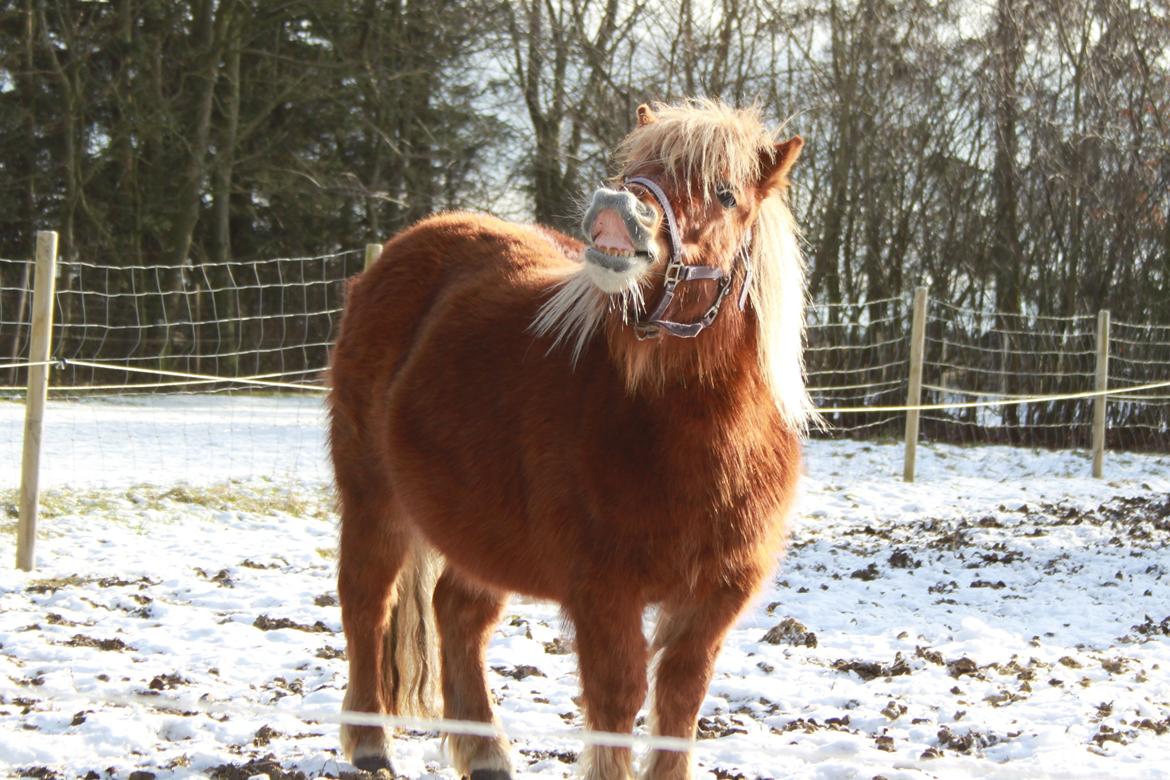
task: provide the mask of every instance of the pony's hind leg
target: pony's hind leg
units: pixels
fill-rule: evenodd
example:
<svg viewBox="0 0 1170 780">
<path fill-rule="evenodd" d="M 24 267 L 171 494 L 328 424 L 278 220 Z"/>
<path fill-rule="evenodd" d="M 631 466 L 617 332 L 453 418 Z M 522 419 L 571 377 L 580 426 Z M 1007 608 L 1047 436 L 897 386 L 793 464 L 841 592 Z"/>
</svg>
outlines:
<svg viewBox="0 0 1170 780">
<path fill-rule="evenodd" d="M 651 723 L 653 735 L 694 739 L 698 713 L 712 677 L 715 659 L 727 631 L 749 598 L 749 592 L 726 588 L 704 599 L 664 608 L 655 633 L 654 648 L 657 653 Z M 642 773 L 643 780 L 688 780 L 692 777 L 690 753 L 678 751 L 655 750 L 650 753 Z"/>
<path fill-rule="evenodd" d="M 441 647 L 441 672 L 445 719 L 493 723 L 493 716 L 485 674 L 485 650 L 491 631 L 501 615 L 505 601 L 503 595 L 468 582 L 448 566 L 441 575 L 435 588 L 434 606 Z M 476 780 L 508 780 L 511 776 L 510 746 L 504 736 L 490 737 L 452 734 L 447 739 L 454 767 L 463 776 Z"/>
<path fill-rule="evenodd" d="M 394 704 L 387 697 L 383 680 L 386 647 L 385 633 L 396 595 L 395 583 L 409 553 L 409 537 L 394 521 L 392 496 L 383 476 L 376 474 L 360 453 L 341 446 L 335 425 L 333 452 L 341 518 L 338 584 L 338 592 L 347 646 L 349 677 L 343 707 L 347 711 L 378 714 L 390 712 Z M 387 734 L 385 728 L 344 724 L 341 728 L 342 751 L 358 769 L 373 771 L 391 767 Z"/>
</svg>

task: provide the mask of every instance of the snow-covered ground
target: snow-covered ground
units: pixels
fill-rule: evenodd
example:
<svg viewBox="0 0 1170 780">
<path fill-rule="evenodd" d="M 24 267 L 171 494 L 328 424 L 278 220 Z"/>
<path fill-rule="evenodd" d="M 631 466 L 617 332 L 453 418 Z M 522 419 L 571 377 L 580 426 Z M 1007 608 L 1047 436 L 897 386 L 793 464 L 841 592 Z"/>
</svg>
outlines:
<svg viewBox="0 0 1170 780">
<path fill-rule="evenodd" d="M 1170 777 L 1170 456 L 1111 454 L 1103 480 L 1091 480 L 1085 455 L 994 447 L 924 446 L 919 453 L 919 480 L 902 484 L 900 445 L 813 441 L 806 449 L 806 477 L 789 551 L 772 581 L 729 637 L 705 705 L 696 754 L 701 778 Z M 337 729 L 326 718 L 340 708 L 345 678 L 344 643 L 334 591 L 335 534 L 318 399 L 200 397 L 50 403 L 46 435 L 43 510 L 37 572 L 12 570 L 22 406 L 0 402 L 0 498 L 6 511 L 0 548 L 0 766 L 9 775 L 106 778 L 339 776 L 353 769 L 338 757 Z M 574 657 L 563 651 L 561 619 L 554 605 L 513 601 L 489 650 L 490 679 L 521 777 L 567 777 L 579 748 Z M 396 769 L 406 777 L 453 778 L 436 734 L 410 731 L 398 740 Z"/>
</svg>

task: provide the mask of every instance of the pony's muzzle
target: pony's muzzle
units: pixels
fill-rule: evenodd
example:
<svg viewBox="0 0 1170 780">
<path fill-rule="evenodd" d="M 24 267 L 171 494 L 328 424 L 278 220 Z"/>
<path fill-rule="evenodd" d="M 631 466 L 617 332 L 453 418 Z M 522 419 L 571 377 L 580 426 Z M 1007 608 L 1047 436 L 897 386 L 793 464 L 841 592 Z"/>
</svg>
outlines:
<svg viewBox="0 0 1170 780">
<path fill-rule="evenodd" d="M 602 187 L 595 191 L 581 226 L 590 243 L 583 253 L 587 275 L 600 290 L 608 294 L 624 293 L 646 273 L 658 254 L 653 238 L 657 220 L 657 211 L 637 199 L 632 193 Z"/>
<path fill-rule="evenodd" d="M 595 190 L 582 224 L 583 231 L 599 254 L 621 257 L 651 252 L 651 241 L 657 217 L 655 210 L 628 191 L 610 189 L 603 187 Z"/>
</svg>

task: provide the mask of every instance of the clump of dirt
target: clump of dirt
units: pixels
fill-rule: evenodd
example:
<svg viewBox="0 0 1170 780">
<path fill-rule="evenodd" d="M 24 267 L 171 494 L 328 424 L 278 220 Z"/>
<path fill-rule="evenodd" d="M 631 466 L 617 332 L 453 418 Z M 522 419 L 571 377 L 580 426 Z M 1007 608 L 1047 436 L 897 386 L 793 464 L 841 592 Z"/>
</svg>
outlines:
<svg viewBox="0 0 1170 780">
<path fill-rule="evenodd" d="M 105 651 L 121 651 L 134 650 L 134 648 L 128 645 L 122 640 L 118 638 L 98 639 L 81 634 L 76 634 L 70 639 L 64 642 L 65 645 L 73 647 L 86 647 L 99 649 Z"/>
<path fill-rule="evenodd" d="M 11 703 L 12 705 L 21 709 L 21 714 L 28 715 L 41 700 L 24 697 L 14 697 L 8 702 L 4 702 L 2 697 L 0 697 L 0 703 Z M 18 680 L 18 684 L 24 682 Z"/>
<path fill-rule="evenodd" d="M 843 672 L 856 672 L 865 682 L 881 677 L 888 677 L 911 674 L 912 670 L 908 661 L 903 657 L 901 653 L 897 653 L 893 662 L 887 664 L 881 662 L 856 659 L 850 660 L 839 659 L 832 664 L 833 669 Z"/>
<path fill-rule="evenodd" d="M 519 665 L 511 668 L 502 666 L 496 667 L 492 667 L 492 670 L 503 676 L 518 680 L 522 680 L 528 677 L 544 677 L 546 676 L 541 670 L 534 666 L 528 665 Z"/>
<path fill-rule="evenodd" d="M 1160 636 L 1170 636 L 1170 616 L 1165 617 L 1161 621 L 1155 622 L 1149 615 L 1145 615 L 1143 623 L 1131 627 L 1132 630 L 1144 637 L 1151 639 Z"/>
<path fill-rule="evenodd" d="M 159 581 L 154 581 L 146 577 L 141 577 L 131 580 L 124 579 L 119 577 L 107 577 L 97 581 L 97 584 L 103 588 L 118 587 L 127 587 L 135 584 L 141 590 L 151 586 L 159 585 Z"/>
<path fill-rule="evenodd" d="M 257 747 L 263 747 L 269 745 L 272 739 L 282 737 L 282 734 L 266 724 L 258 729 L 253 738 L 252 744 Z"/>
<path fill-rule="evenodd" d="M 151 681 L 149 685 L 150 690 L 158 691 L 174 689 L 179 686 L 189 684 L 190 681 L 182 677 L 177 673 L 169 673 L 155 676 Z"/>
<path fill-rule="evenodd" d="M 958 678 L 964 675 L 978 676 L 978 665 L 972 659 L 965 657 L 960 658 L 946 663 L 948 671 L 952 677 Z"/>
<path fill-rule="evenodd" d="M 851 733 L 857 733 L 850 728 L 850 716 L 846 714 L 840 717 L 831 717 L 820 723 L 814 718 L 807 719 L 799 718 L 789 722 L 781 728 L 772 728 L 773 733 L 781 733 L 799 731 L 806 733 L 813 733 L 824 730 Z"/>
<path fill-rule="evenodd" d="M 1137 731 L 1133 730 L 1119 730 L 1112 727 L 1107 724 L 1100 724 L 1098 731 L 1090 738 L 1098 747 L 1103 747 L 1106 742 L 1113 742 L 1123 745 L 1129 744 L 1137 735 Z"/>
<path fill-rule="evenodd" d="M 543 750 L 522 748 L 518 751 L 527 758 L 532 763 L 550 759 L 554 759 L 568 765 L 572 765 L 576 763 L 578 759 L 578 755 L 576 752 L 564 750 Z"/>
<path fill-rule="evenodd" d="M 215 583 L 221 587 L 228 588 L 234 588 L 235 582 L 231 577 L 230 572 L 226 569 L 222 569 L 218 572 L 214 574 L 210 574 L 206 571 L 197 567 L 193 570 L 202 578 Z"/>
<path fill-rule="evenodd" d="M 313 633 L 333 633 L 331 629 L 318 619 L 312 626 L 298 623 L 288 618 L 272 618 L 265 614 L 260 616 L 253 622 L 253 626 L 261 630 L 267 631 L 285 629 L 290 629 Z"/>
<path fill-rule="evenodd" d="M 546 653 L 554 655 L 564 655 L 571 654 L 573 650 L 572 642 L 562 637 L 556 637 L 550 642 L 544 643 L 544 648 Z"/>
<path fill-rule="evenodd" d="M 712 717 L 701 717 L 698 721 L 696 734 L 698 739 L 711 739 L 720 738 L 734 734 L 745 734 L 749 733 L 742 723 L 733 718 L 729 720 L 720 715 Z"/>
<path fill-rule="evenodd" d="M 851 578 L 858 579 L 864 581 L 871 581 L 880 577 L 881 572 L 876 563 L 870 563 L 864 568 L 853 571 L 850 575 Z"/>
<path fill-rule="evenodd" d="M 983 699 L 994 707 L 1002 707 L 1007 706 L 1017 701 L 1025 700 L 1026 696 L 1020 693 L 1016 693 L 1002 688 L 1000 691 L 985 696 Z"/>
<path fill-rule="evenodd" d="M 1132 724 L 1136 726 L 1140 729 L 1152 731 L 1156 735 L 1161 736 L 1170 733 L 1170 717 L 1168 717 L 1157 721 L 1147 718 Z"/>
<path fill-rule="evenodd" d="M 287 561 L 280 563 L 261 563 L 250 559 L 246 559 L 239 564 L 242 567 L 260 570 L 277 569 L 283 566 L 287 567 L 288 565 Z"/>
<path fill-rule="evenodd" d="M 32 583 L 25 588 L 26 592 L 39 595 L 51 594 L 65 587 L 77 587 L 87 585 L 90 581 L 74 575 L 61 578 L 42 579 Z"/>
<path fill-rule="evenodd" d="M 945 665 L 944 657 L 941 652 L 926 647 L 916 646 L 914 655 L 936 665 Z"/>
<path fill-rule="evenodd" d="M 1024 558 L 1023 554 L 1017 551 L 1009 551 L 1002 554 L 995 552 L 986 553 L 984 552 L 977 553 L 981 564 L 994 564 L 1009 565 Z M 978 565 L 974 564 L 971 567 Z"/>
<path fill-rule="evenodd" d="M 277 676 L 263 686 L 264 690 L 273 690 L 277 692 L 277 698 L 281 698 L 286 695 L 290 694 L 302 695 L 304 692 L 304 684 L 302 680 L 296 679 L 289 680 L 282 676 Z"/>
<path fill-rule="evenodd" d="M 315 652 L 316 657 L 325 660 L 346 659 L 346 652 L 344 648 L 338 648 L 330 646 L 325 646 Z"/>
<path fill-rule="evenodd" d="M 816 634 L 808 630 L 806 626 L 790 616 L 770 629 L 759 641 L 774 645 L 784 644 L 812 648 L 817 648 L 818 642 Z"/>
<path fill-rule="evenodd" d="M 894 551 L 890 556 L 888 560 L 888 565 L 893 568 L 909 569 L 911 570 L 919 568 L 922 564 L 920 560 L 913 557 L 907 550 L 899 548 Z"/>
<path fill-rule="evenodd" d="M 891 721 L 895 721 L 908 711 L 908 707 L 903 703 L 891 699 L 886 706 L 880 711 L 884 716 Z"/>
<path fill-rule="evenodd" d="M 1003 737 L 990 732 L 985 733 L 972 729 L 962 734 L 953 733 L 947 726 L 942 726 L 939 730 L 937 736 L 939 747 L 950 749 L 960 753 L 969 754 L 976 753 L 985 748 L 1003 741 Z M 1019 734 L 1008 734 L 1008 738 L 1013 738 Z"/>
<path fill-rule="evenodd" d="M 723 767 L 714 767 L 711 771 L 718 780 L 747 780 L 747 777 L 743 774 L 734 770 L 722 768 Z"/>
<path fill-rule="evenodd" d="M 307 780 L 304 772 L 293 770 L 285 770 L 271 753 L 262 758 L 253 759 L 244 764 L 222 764 L 209 770 L 209 776 L 214 780 L 248 780 L 258 775 L 266 775 L 271 780 Z"/>
</svg>

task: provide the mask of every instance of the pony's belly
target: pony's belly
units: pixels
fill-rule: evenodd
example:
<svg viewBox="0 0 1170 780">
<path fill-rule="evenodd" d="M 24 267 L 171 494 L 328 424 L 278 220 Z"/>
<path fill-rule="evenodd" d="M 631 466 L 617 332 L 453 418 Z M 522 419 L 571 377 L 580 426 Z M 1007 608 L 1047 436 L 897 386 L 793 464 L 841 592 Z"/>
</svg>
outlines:
<svg viewBox="0 0 1170 780">
<path fill-rule="evenodd" d="M 449 382 L 444 388 L 394 399 L 389 429 L 390 478 L 411 521 L 424 537 L 467 577 L 500 588 L 544 598 L 560 599 L 565 591 L 568 549 L 564 525 L 532 513 L 533 493 L 547 488 L 548 480 L 534 482 L 526 475 L 525 447 L 513 426 L 500 424 L 500 411 L 462 397 L 463 391 Z M 489 395 L 501 391 L 490 382 L 474 388 Z"/>
<path fill-rule="evenodd" d="M 564 601 L 564 582 L 556 574 L 557 568 L 548 564 L 560 557 L 551 551 L 541 551 L 534 543 L 534 538 L 517 525 L 498 515 L 464 513 L 458 516 L 445 509 L 441 512 L 422 512 L 414 518 L 416 525 L 425 537 L 464 578 L 498 589 L 545 599 Z"/>
</svg>

